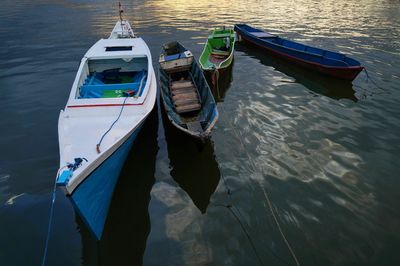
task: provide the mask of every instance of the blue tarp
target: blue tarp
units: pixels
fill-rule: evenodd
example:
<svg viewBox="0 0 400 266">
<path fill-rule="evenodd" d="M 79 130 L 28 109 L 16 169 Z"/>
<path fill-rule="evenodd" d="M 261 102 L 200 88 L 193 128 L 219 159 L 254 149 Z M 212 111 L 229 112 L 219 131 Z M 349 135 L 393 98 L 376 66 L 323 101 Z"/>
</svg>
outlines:
<svg viewBox="0 0 400 266">
<path fill-rule="evenodd" d="M 174 60 L 181 58 L 185 58 L 186 57 L 185 53 L 181 53 L 179 54 L 165 55 L 164 57 L 165 61 L 169 61 Z"/>
</svg>

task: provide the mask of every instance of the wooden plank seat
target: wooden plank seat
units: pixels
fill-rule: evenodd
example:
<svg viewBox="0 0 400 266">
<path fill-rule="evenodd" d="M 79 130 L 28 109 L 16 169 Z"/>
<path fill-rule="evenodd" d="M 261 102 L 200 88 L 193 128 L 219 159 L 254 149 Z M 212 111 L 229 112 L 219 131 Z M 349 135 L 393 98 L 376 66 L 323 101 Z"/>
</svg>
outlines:
<svg viewBox="0 0 400 266">
<path fill-rule="evenodd" d="M 192 82 L 187 80 L 182 80 L 184 81 L 176 81 L 172 82 L 171 87 L 172 91 L 173 90 L 184 88 L 190 88 L 194 87 Z"/>
<path fill-rule="evenodd" d="M 186 80 L 182 80 L 180 81 L 176 81 L 172 82 L 171 87 L 171 91 L 172 101 L 174 105 L 176 111 L 180 114 L 201 110 L 201 105 L 198 94 L 197 90 L 192 81 Z"/>
</svg>

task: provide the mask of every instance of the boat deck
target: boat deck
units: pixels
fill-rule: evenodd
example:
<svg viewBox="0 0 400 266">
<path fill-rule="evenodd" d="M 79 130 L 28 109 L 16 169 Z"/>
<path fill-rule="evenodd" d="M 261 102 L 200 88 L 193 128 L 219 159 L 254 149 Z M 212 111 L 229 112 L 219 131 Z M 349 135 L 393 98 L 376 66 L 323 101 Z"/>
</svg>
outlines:
<svg viewBox="0 0 400 266">
<path fill-rule="evenodd" d="M 177 113 L 182 114 L 197 111 L 201 109 L 201 105 L 198 93 L 196 88 L 194 84 L 191 80 L 183 79 L 185 80 L 173 81 L 171 84 L 171 91 L 172 101 L 177 112 Z"/>
</svg>

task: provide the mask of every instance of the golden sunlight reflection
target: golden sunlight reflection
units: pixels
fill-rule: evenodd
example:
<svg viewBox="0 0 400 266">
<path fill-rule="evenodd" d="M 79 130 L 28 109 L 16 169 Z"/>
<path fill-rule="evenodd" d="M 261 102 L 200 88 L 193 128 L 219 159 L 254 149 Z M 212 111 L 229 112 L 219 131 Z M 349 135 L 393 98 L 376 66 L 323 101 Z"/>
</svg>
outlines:
<svg viewBox="0 0 400 266">
<path fill-rule="evenodd" d="M 254 0 L 245 1 L 229 0 L 212 1 L 184 0 L 151 0 L 149 1 L 121 1 L 124 8 L 124 16 L 131 21 L 135 31 L 140 28 L 142 34 L 158 34 L 151 29 L 158 26 L 158 33 L 175 35 L 173 33 L 180 30 L 187 31 L 198 31 L 202 33 L 198 38 L 203 38 L 207 35 L 209 30 L 217 26 L 232 26 L 237 23 L 247 23 L 265 29 L 274 33 L 283 35 L 305 43 L 313 43 L 317 45 L 324 39 L 325 45 L 329 45 L 333 48 L 336 44 L 335 39 L 351 37 L 356 44 L 358 38 L 370 37 L 371 32 L 378 34 L 387 34 L 379 29 L 387 27 L 391 22 L 391 17 L 380 17 L 380 22 L 376 21 L 371 24 L 365 17 L 371 18 L 370 13 L 377 9 L 372 7 L 379 4 L 375 3 L 363 5 L 358 1 L 332 0 L 324 1 L 324 5 L 314 1 L 306 0 L 298 0 L 294 6 L 291 1 L 283 0 L 262 1 Z M 102 37 L 107 37 L 118 17 L 116 2 L 98 2 L 87 4 L 77 3 L 64 0 L 58 0 L 50 3 L 81 11 L 87 12 L 88 22 L 91 31 Z M 338 47 L 341 52 L 348 52 L 353 50 L 351 45 L 346 47 Z M 376 31 L 366 30 L 372 26 L 376 27 Z M 400 36 L 400 28 L 394 31 Z M 331 44 L 326 43 L 327 37 L 331 40 Z M 373 46 L 364 48 L 373 49 Z M 50 1 L 44 0 L 44 4 Z"/>
</svg>

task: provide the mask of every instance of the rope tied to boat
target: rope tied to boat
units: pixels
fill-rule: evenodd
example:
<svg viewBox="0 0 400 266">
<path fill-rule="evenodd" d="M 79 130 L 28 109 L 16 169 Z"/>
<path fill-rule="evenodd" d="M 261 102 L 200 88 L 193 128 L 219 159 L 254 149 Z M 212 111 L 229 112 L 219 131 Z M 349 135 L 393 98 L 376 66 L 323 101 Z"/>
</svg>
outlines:
<svg viewBox="0 0 400 266">
<path fill-rule="evenodd" d="M 246 228 L 243 223 L 239 216 L 232 210 L 235 209 L 242 217 L 242 215 L 237 207 L 236 209 L 232 204 L 223 205 L 225 204 L 216 204 L 212 202 L 210 204 L 217 207 L 223 207 L 227 208 L 237 221 L 241 227 L 241 228 L 245 234 L 255 254 L 261 266 L 263 266 L 264 265 L 259 255 L 252 239 L 250 235 L 247 231 Z"/>
<path fill-rule="evenodd" d="M 353 84 L 353 86 L 358 88 L 362 90 L 362 93 L 364 97 L 364 99 L 368 97 L 366 96 L 381 95 L 387 93 L 389 93 L 390 92 L 386 89 L 378 85 L 376 81 L 370 76 L 366 68 L 364 66 L 363 71 L 364 71 L 366 75 L 366 80 L 365 78 L 366 83 L 367 83 L 371 82 L 374 86 L 373 90 L 374 89 L 379 89 L 380 91 L 378 92 L 374 90 L 374 91 L 371 90 L 357 84 Z"/>
<path fill-rule="evenodd" d="M 267 204 L 272 216 L 275 223 L 280 233 L 282 238 L 290 253 L 294 261 L 296 266 L 300 266 L 300 262 L 299 262 L 295 253 L 285 235 L 276 216 L 275 212 L 268 194 L 264 187 L 260 185 L 260 186 L 267 201 Z M 241 139 L 238 132 L 237 134 L 234 126 L 228 118 L 227 120 L 231 127 L 237 139 L 238 139 L 242 149 L 248 157 L 249 161 L 254 173 L 256 172 L 256 165 L 246 150 L 244 144 Z M 257 257 L 261 265 L 263 264 L 258 254 L 252 241 L 250 236 L 247 236 Z M 270 250 L 273 255 L 280 260 L 286 264 L 292 265 L 276 254 L 271 250 Z M 226 185 L 227 191 L 228 196 L 231 197 L 231 192 L 224 177 L 223 178 L 224 184 Z M 228 204 L 230 205 L 223 206 L 228 208 L 232 212 L 231 208 L 233 204 Z M 221 110 L 226 116 L 226 112 L 221 104 Z M 241 223 L 239 217 L 233 214 L 240 224 Z M 236 209 L 241 216 L 239 209 L 237 207 Z M 243 230 L 245 230 L 243 225 L 241 224 Z M 223 176 L 222 171 L 220 176 Z M 246 235 L 249 234 L 245 231 Z"/>
<path fill-rule="evenodd" d="M 74 171 L 81 166 L 83 161 L 89 162 L 88 161 L 86 158 L 82 157 L 80 158 L 74 158 L 74 163 L 68 163 L 67 166 L 70 170 Z"/>
<path fill-rule="evenodd" d="M 47 234 L 46 236 L 44 252 L 41 265 L 43 266 L 45 265 L 48 251 L 48 247 L 51 231 L 53 217 L 55 201 L 56 201 L 56 196 L 57 180 L 59 176 L 61 171 L 66 168 L 69 168 L 68 165 L 64 165 L 66 166 L 61 167 L 57 172 L 53 187 L 51 204 L 50 209 L 49 217 L 48 222 Z"/>
<path fill-rule="evenodd" d="M 374 86 L 375 84 L 375 87 L 381 90 L 386 92 L 386 90 L 380 86 L 375 82 L 375 80 L 370 77 L 368 72 L 366 68 L 364 66 L 364 69 L 363 69 L 366 74 L 367 79 L 366 77 L 367 84 L 370 81 Z"/>
<path fill-rule="evenodd" d="M 214 87 L 217 91 L 219 94 L 219 73 L 218 69 L 214 66 L 213 65 L 212 81 Z"/>
<path fill-rule="evenodd" d="M 260 265 L 263 266 L 264 264 L 258 252 L 254 242 L 247 228 L 251 228 L 251 227 L 246 221 L 246 220 L 238 207 L 237 207 L 232 204 L 232 193 L 230 188 L 222 171 L 220 170 L 221 177 L 223 181 L 223 183 L 226 189 L 226 195 L 227 193 L 229 199 L 229 203 L 227 204 L 221 204 L 215 203 L 211 201 L 210 205 L 218 207 L 224 207 L 228 209 L 229 211 L 234 217 L 239 224 L 242 230 L 246 236 L 257 259 Z M 268 246 L 267 247 L 268 251 L 276 258 L 284 264 L 287 265 L 291 266 L 291 264 L 283 258 L 277 254 L 276 253 L 273 249 Z"/>
<path fill-rule="evenodd" d="M 54 207 L 56 199 L 56 196 L 57 182 L 60 176 L 61 171 L 67 168 L 71 171 L 73 172 L 74 171 L 81 166 L 83 161 L 89 162 L 88 161 L 87 159 L 83 157 L 78 157 L 80 158 L 74 158 L 74 163 L 68 163 L 64 166 L 60 168 L 57 172 L 53 187 L 52 193 L 52 197 L 48 222 L 47 234 L 46 236 L 44 252 L 41 265 L 44 266 L 46 262 L 47 255 L 50 236 L 51 234 L 52 222 L 54 214 Z"/>
<path fill-rule="evenodd" d="M 111 130 L 120 118 L 126 104 L 127 99 L 132 96 L 130 93 L 125 93 L 125 98 L 123 102 L 119 113 L 117 118 L 116 119 L 111 125 L 108 130 L 104 133 L 100 139 L 100 140 L 96 145 L 96 150 L 99 155 L 101 152 L 100 147 L 102 142 L 104 138 Z M 136 100 L 140 95 L 142 90 L 143 82 L 145 79 L 146 75 L 143 75 L 142 79 L 141 79 L 137 93 L 133 96 Z"/>
<path fill-rule="evenodd" d="M 130 96 L 126 96 L 124 100 L 119 113 L 117 118 L 114 121 L 105 133 L 101 136 L 100 140 L 96 145 L 96 150 L 99 155 L 101 152 L 100 147 L 102 142 L 104 138 L 111 130 L 116 123 L 120 118 L 122 113 L 125 106 L 125 104 L 127 100 Z"/>
</svg>

